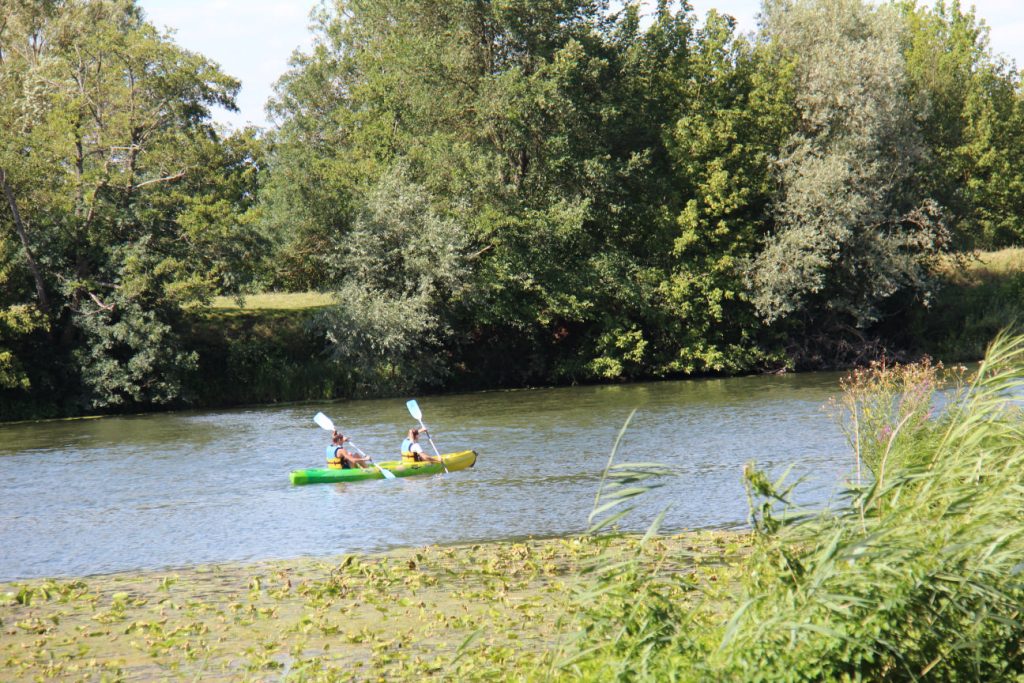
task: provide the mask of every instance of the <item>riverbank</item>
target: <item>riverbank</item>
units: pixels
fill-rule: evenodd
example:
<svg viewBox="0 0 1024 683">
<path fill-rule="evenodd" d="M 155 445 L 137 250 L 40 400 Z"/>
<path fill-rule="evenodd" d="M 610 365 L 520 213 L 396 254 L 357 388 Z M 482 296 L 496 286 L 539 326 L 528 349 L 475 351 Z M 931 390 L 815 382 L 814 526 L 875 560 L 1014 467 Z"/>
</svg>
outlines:
<svg viewBox="0 0 1024 683">
<path fill-rule="evenodd" d="M 210 308 L 191 311 L 182 317 L 178 331 L 183 349 L 196 358 L 195 368 L 182 374 L 180 395 L 172 401 L 161 405 L 125 403 L 98 410 L 70 402 L 65 393 L 39 390 L 26 393 L 0 389 L 0 422 L 41 419 L 103 413 L 164 411 L 170 409 L 211 409 L 341 399 L 362 399 L 409 393 L 446 393 L 523 387 L 523 381 L 492 374 L 483 358 L 453 367 L 443 386 L 429 385 L 397 391 L 394 377 L 370 377 L 356 364 L 339 362 L 331 353 L 325 319 L 335 298 L 329 293 L 306 292 L 254 294 L 241 301 L 219 296 Z M 926 356 L 948 363 L 978 361 L 997 332 L 1024 319 L 1024 249 L 1011 248 L 993 252 L 978 252 L 949 258 L 941 268 L 941 282 L 927 303 L 891 315 L 862 336 L 863 350 L 850 356 L 864 359 L 879 351 L 907 361 Z M 766 369 L 752 360 L 750 364 L 722 372 L 727 375 L 744 375 Z M 533 383 L 548 385 L 572 383 L 540 372 Z M 41 379 L 33 386 L 48 387 L 59 381 Z M 642 373 L 631 378 L 638 381 L 646 376 Z"/>
<path fill-rule="evenodd" d="M 639 554 L 644 564 L 661 577 L 685 577 L 689 589 L 673 596 L 707 615 L 731 612 L 737 567 L 750 548 L 751 536 L 734 532 L 701 531 L 656 538 L 641 546 L 639 536 L 553 539 L 397 550 L 386 554 L 212 565 L 173 570 L 0 584 L 0 677 L 4 680 L 153 680 L 167 678 L 201 680 L 293 679 L 298 680 L 404 680 L 496 677 L 541 678 L 573 651 L 581 608 L 593 606 L 595 597 L 584 597 L 595 565 L 607 565 Z"/>
</svg>

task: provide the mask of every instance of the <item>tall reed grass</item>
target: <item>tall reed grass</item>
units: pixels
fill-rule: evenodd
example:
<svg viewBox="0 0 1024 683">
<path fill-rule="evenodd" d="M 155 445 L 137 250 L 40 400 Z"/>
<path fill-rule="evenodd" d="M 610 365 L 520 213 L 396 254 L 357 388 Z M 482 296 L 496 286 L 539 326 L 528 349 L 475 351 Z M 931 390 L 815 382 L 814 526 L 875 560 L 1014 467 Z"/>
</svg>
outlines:
<svg viewBox="0 0 1024 683">
<path fill-rule="evenodd" d="M 844 489 L 838 505 L 814 514 L 790 504 L 792 487 L 784 479 L 774 483 L 752 466 L 745 472 L 757 542 L 742 570 L 732 605 L 720 595 L 678 598 L 687 586 L 686 576 L 655 581 L 637 565 L 602 576 L 584 611 L 585 641 L 559 670 L 570 677 L 628 680 L 845 681 L 981 681 L 1024 680 L 1024 424 L 1020 401 L 1024 393 L 1024 335 L 997 336 L 976 376 L 964 384 L 946 385 L 941 368 L 927 364 L 869 369 L 849 379 L 841 402 L 855 452 L 866 469 Z"/>
</svg>

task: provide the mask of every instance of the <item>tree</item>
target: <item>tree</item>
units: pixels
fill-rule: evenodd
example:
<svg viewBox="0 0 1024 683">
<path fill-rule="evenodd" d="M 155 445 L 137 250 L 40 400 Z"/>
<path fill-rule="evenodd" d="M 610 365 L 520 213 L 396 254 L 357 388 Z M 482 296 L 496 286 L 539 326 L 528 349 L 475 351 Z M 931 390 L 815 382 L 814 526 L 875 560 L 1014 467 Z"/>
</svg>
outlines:
<svg viewBox="0 0 1024 683">
<path fill-rule="evenodd" d="M 453 333 L 451 305 L 466 293 L 468 269 L 465 235 L 452 220 L 439 215 L 431 206 L 428 194 L 405 176 L 403 168 L 397 167 L 369 192 L 366 205 L 357 218 L 343 254 L 333 266 L 341 273 L 337 307 L 323 316 L 334 357 L 350 370 L 352 383 L 364 391 L 408 391 L 420 385 L 441 383 L 451 370 L 445 350 Z"/>
<path fill-rule="evenodd" d="M 900 22 L 891 7 L 872 8 L 860 0 L 781 0 L 767 4 L 764 33 L 784 57 L 795 60 L 794 85 L 798 123 L 777 161 L 780 195 L 774 211 L 775 229 L 752 264 L 750 278 L 755 306 L 766 322 L 790 321 L 805 339 L 818 337 L 817 345 L 861 337 L 863 331 L 883 316 L 885 306 L 900 295 L 928 298 L 938 255 L 949 243 L 940 208 L 916 181 L 927 154 L 912 108 L 908 104 L 909 83 L 900 49 Z"/>
<path fill-rule="evenodd" d="M 915 111 L 930 155 L 921 172 L 920 181 L 946 210 L 947 219 L 960 245 L 995 248 L 1024 243 L 1024 138 L 1019 134 L 1024 124 L 1024 105 L 1020 75 L 1014 64 L 990 52 L 987 27 L 972 10 L 965 13 L 959 1 L 938 1 L 932 9 L 918 6 L 916 2 L 902 2 L 899 6 L 907 27 L 904 51 Z"/>
<path fill-rule="evenodd" d="M 686 77 L 680 85 L 686 102 L 669 138 L 677 191 L 684 202 L 675 219 L 678 231 L 673 246 L 674 267 L 660 288 L 673 315 L 667 316 L 661 327 L 671 332 L 676 351 L 666 367 L 676 372 L 749 370 L 766 359 L 768 351 L 757 338 L 760 325 L 744 284 L 744 263 L 759 249 L 759 243 L 771 230 L 771 201 L 774 191 L 773 158 L 794 127 L 791 63 L 773 56 L 771 46 L 756 47 L 735 34 L 732 19 L 712 11 L 694 38 Z"/>
<path fill-rule="evenodd" d="M 236 244 L 238 219 L 214 214 L 224 200 L 237 216 L 247 203 L 238 184 L 218 178 L 244 174 L 251 154 L 223 172 L 220 162 L 231 155 L 209 123 L 210 106 L 232 107 L 239 84 L 203 57 L 183 50 L 148 24 L 133 0 L 54 0 L 50 2 L 5 2 L 0 33 L 0 115 L 8 133 L 0 143 L 0 173 L 8 211 L 0 215 L 0 226 L 17 234 L 24 248 L 16 257 L 34 280 L 35 305 L 52 331 L 55 355 L 47 365 L 60 367 L 54 390 L 92 408 L 171 401 L 180 397 L 180 378 L 194 362 L 194 355 L 182 348 L 178 334 L 180 309 L 233 285 L 210 263 L 232 261 L 232 256 L 211 256 L 219 246 Z M 232 226 L 217 233 L 215 226 L 226 222 Z M 216 156 L 216 167 L 205 166 Z"/>
</svg>

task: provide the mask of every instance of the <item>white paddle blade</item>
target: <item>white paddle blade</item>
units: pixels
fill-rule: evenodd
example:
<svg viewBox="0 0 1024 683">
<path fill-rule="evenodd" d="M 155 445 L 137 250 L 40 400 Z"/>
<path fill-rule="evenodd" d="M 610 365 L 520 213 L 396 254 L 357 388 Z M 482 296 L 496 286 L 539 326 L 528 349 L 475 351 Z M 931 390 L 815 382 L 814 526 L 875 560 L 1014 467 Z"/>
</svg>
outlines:
<svg viewBox="0 0 1024 683">
<path fill-rule="evenodd" d="M 332 431 L 336 431 L 333 423 L 323 412 L 318 412 L 313 419 L 316 424 L 325 430 Z"/>
<path fill-rule="evenodd" d="M 378 470 L 383 474 L 386 479 L 394 479 L 396 478 L 394 474 L 388 470 L 375 464 Z"/>
<path fill-rule="evenodd" d="M 422 413 L 415 399 L 409 400 L 406 404 L 409 411 L 413 418 L 418 421 L 422 421 Z"/>
</svg>

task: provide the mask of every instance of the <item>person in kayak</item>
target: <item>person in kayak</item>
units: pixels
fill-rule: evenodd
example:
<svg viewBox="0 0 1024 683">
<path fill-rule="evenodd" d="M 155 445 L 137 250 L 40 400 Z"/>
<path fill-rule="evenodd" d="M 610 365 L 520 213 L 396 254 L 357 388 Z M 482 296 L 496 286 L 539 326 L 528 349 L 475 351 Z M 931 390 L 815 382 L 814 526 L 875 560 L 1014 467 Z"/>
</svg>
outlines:
<svg viewBox="0 0 1024 683">
<path fill-rule="evenodd" d="M 351 453 L 343 446 L 349 439 L 335 430 L 332 436 L 332 444 L 327 447 L 326 451 L 328 467 L 334 469 L 343 469 L 364 468 L 368 467 L 369 459 Z"/>
<path fill-rule="evenodd" d="M 426 462 L 438 463 L 441 462 L 440 458 L 435 457 L 426 453 L 418 441 L 419 434 L 426 430 L 413 428 L 408 431 L 406 439 L 402 441 L 401 450 L 403 461 Z"/>
</svg>

